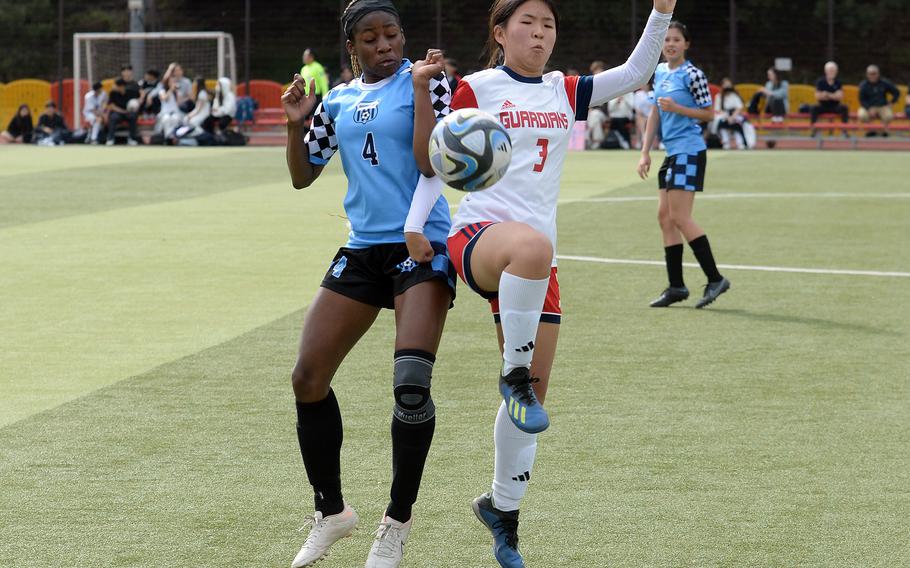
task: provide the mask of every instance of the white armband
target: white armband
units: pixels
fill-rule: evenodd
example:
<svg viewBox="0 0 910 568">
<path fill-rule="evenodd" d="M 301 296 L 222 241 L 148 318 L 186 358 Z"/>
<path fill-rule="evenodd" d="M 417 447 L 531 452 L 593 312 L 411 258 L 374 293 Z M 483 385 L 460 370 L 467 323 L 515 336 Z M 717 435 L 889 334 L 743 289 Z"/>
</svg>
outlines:
<svg viewBox="0 0 910 568">
<path fill-rule="evenodd" d="M 423 230 L 430 213 L 443 192 L 444 184 L 437 175 L 432 178 L 428 178 L 421 174 L 412 201 L 409 213 L 404 226 L 404 232 L 423 233 Z"/>
</svg>

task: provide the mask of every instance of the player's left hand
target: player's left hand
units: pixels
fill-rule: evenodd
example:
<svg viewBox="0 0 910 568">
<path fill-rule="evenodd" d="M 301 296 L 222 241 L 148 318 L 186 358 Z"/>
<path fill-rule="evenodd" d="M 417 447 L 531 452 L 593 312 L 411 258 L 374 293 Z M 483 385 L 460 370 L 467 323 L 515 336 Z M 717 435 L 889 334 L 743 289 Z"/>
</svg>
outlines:
<svg viewBox="0 0 910 568">
<path fill-rule="evenodd" d="M 406 244 L 410 258 L 419 263 L 426 263 L 431 261 L 434 257 L 435 253 L 428 239 L 422 233 L 409 232 L 405 232 Z"/>
<path fill-rule="evenodd" d="M 438 49 L 429 49 L 426 58 L 413 64 L 412 73 L 413 82 L 424 84 L 428 83 L 431 78 L 435 77 L 444 72 L 445 68 L 443 56 L 443 52 Z"/>
<path fill-rule="evenodd" d="M 669 97 L 660 97 L 657 102 L 661 110 L 665 112 L 678 113 L 681 107 L 676 101 Z"/>
<path fill-rule="evenodd" d="M 654 0 L 654 8 L 659 12 L 667 14 L 671 13 L 675 10 L 676 0 Z"/>
</svg>

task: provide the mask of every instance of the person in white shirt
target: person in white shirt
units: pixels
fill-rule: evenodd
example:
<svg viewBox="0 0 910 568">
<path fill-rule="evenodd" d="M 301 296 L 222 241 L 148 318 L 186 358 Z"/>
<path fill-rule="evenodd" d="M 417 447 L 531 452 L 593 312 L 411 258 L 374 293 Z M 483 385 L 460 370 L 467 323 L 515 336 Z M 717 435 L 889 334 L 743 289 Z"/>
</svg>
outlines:
<svg viewBox="0 0 910 568">
<path fill-rule="evenodd" d="M 524 568 L 524 562 L 517 548 L 518 511 L 532 475 L 539 435 L 550 423 L 543 405 L 554 360 L 561 319 L 559 287 L 556 275 L 556 217 L 562 173 L 575 123 L 587 119 L 589 107 L 599 106 L 644 84 L 656 69 L 676 0 L 654 0 L 654 8 L 639 42 L 626 63 L 592 76 L 566 76 L 559 72 L 544 73 L 556 43 L 559 19 L 555 0 L 496 0 L 491 8 L 488 45 L 491 56 L 488 69 L 464 77 L 453 95 L 451 109 L 477 108 L 497 118 L 512 140 L 512 158 L 505 177 L 488 189 L 468 194 L 459 205 L 447 243 L 452 263 L 469 288 L 490 301 L 502 356 L 496 375 L 501 398 L 494 426 L 495 462 L 492 489 L 473 501 L 474 514 L 493 533 L 495 558 L 503 568 Z M 442 190 L 442 183 L 435 177 L 418 185 L 405 233 L 419 231 Z M 428 130 L 426 140 L 413 142 L 418 163 L 428 162 Z"/>
<path fill-rule="evenodd" d="M 745 107 L 743 100 L 736 90 L 731 79 L 723 78 L 721 86 L 721 91 L 716 95 L 714 104 L 715 118 L 711 125 L 711 130 L 720 137 L 724 149 L 729 149 L 731 145 L 731 137 L 735 138 L 738 149 L 748 149 L 744 129 L 744 123 L 746 122 Z"/>
<path fill-rule="evenodd" d="M 102 82 L 94 82 L 92 91 L 85 94 L 83 106 L 83 116 L 84 122 L 90 126 L 89 142 L 97 145 L 100 141 L 98 137 L 104 127 L 107 118 L 105 112 L 108 98 L 102 87 Z"/>
<path fill-rule="evenodd" d="M 182 102 L 179 84 L 176 77 L 171 76 L 161 81 L 161 90 L 158 98 L 161 102 L 161 110 L 157 116 L 155 128 L 155 133 L 162 135 L 165 140 L 172 138 L 175 131 L 181 124 L 185 113 L 181 110 L 180 106 Z"/>
<path fill-rule="evenodd" d="M 218 82 L 212 103 L 210 116 L 203 122 L 202 127 L 205 131 L 214 134 L 216 130 L 221 131 L 227 129 L 237 111 L 237 101 L 231 80 L 226 77 L 221 77 Z"/>
<path fill-rule="evenodd" d="M 632 93 L 626 93 L 612 100 L 608 104 L 609 128 L 611 133 L 616 133 L 621 146 L 625 149 L 631 148 L 631 135 L 630 128 L 633 123 L 635 115 L 635 95 Z"/>
<path fill-rule="evenodd" d="M 600 149 L 605 141 L 607 128 L 608 117 L 601 107 L 594 107 L 589 109 L 586 124 L 586 149 Z"/>
<path fill-rule="evenodd" d="M 197 77 L 194 83 L 194 109 L 183 118 L 183 125 L 187 127 L 183 135 L 195 136 L 203 132 L 202 127 L 203 123 L 210 117 L 211 107 L 210 97 L 206 88 L 205 78 Z"/>
<path fill-rule="evenodd" d="M 636 125 L 636 133 L 635 148 L 640 150 L 645 136 L 645 131 L 648 119 L 653 109 L 652 99 L 653 93 L 649 83 L 638 88 L 634 94 L 635 121 Z"/>
</svg>

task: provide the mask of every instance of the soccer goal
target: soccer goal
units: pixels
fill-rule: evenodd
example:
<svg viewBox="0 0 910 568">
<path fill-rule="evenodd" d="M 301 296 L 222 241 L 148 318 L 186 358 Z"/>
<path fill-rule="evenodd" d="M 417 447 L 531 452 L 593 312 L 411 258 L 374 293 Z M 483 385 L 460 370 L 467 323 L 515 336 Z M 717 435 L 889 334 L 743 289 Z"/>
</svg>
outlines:
<svg viewBox="0 0 910 568">
<path fill-rule="evenodd" d="M 118 77 L 122 65 L 128 63 L 132 64 L 136 81 L 141 80 L 145 71 L 149 69 L 157 69 L 162 75 L 170 63 L 177 62 L 183 67 L 185 76 L 191 79 L 199 75 L 209 80 L 228 77 L 236 84 L 236 54 L 232 34 L 220 32 L 160 32 L 156 33 L 76 33 L 73 37 L 73 91 L 74 117 L 80 118 L 83 90 L 80 95 L 80 86 L 84 80 L 90 85 L 97 81 Z"/>
</svg>

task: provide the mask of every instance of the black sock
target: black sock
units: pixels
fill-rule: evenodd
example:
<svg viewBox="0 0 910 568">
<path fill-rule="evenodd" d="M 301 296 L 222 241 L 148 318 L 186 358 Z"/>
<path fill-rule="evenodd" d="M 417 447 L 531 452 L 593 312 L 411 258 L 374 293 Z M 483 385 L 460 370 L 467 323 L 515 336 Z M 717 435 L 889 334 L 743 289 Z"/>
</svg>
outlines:
<svg viewBox="0 0 910 568">
<path fill-rule="evenodd" d="M 709 282 L 717 282 L 723 279 L 717 268 L 714 257 L 711 250 L 710 244 L 706 235 L 700 237 L 695 239 L 689 243 L 691 248 L 707 278 Z"/>
<path fill-rule="evenodd" d="M 411 519 L 412 507 L 416 500 L 426 459 L 430 448 L 435 428 L 435 416 L 428 421 L 417 424 L 407 424 L 393 417 L 391 427 L 393 451 L 393 479 L 390 494 L 391 500 L 386 512 L 386 515 L 400 522 L 406 522 Z"/>
<path fill-rule="evenodd" d="M 314 490 L 315 509 L 326 516 L 343 512 L 344 506 L 341 490 L 340 467 L 340 454 L 343 437 L 342 421 L 339 407 L 334 392 L 330 390 L 328 396 L 321 401 L 313 403 L 296 402 L 298 420 L 297 425 L 297 434 L 302 456 L 309 480 Z"/>
<path fill-rule="evenodd" d="M 685 287 L 683 276 L 683 258 L 684 246 L 681 244 L 665 247 L 665 257 L 670 287 L 679 288 Z"/>
</svg>

